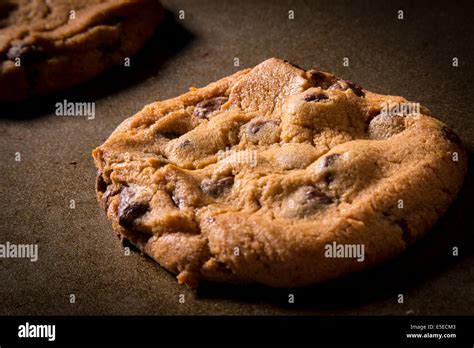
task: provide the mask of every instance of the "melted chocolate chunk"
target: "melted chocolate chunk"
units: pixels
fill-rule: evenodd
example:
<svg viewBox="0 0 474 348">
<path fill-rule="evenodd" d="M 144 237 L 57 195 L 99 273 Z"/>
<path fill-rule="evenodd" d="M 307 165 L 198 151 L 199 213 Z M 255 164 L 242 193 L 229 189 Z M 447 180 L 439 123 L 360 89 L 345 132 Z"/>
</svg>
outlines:
<svg viewBox="0 0 474 348">
<path fill-rule="evenodd" d="M 46 56 L 43 50 L 39 47 L 35 45 L 21 44 L 13 44 L 10 48 L 7 53 L 7 59 L 14 61 L 19 57 L 22 65 L 28 65 L 37 63 L 43 60 Z"/>
<path fill-rule="evenodd" d="M 233 176 L 229 176 L 227 177 L 221 178 L 216 180 L 208 179 L 203 180 L 200 187 L 203 192 L 211 196 L 216 198 L 223 194 L 223 193 L 233 185 L 234 181 L 234 177 Z"/>
<path fill-rule="evenodd" d="M 443 126 L 441 130 L 443 137 L 453 143 L 458 144 L 456 145 L 461 145 L 461 141 L 457 134 L 448 127 L 447 126 Z"/>
<path fill-rule="evenodd" d="M 311 94 L 307 95 L 304 97 L 304 101 L 309 102 L 319 102 L 327 100 L 329 100 L 329 98 L 326 94 L 322 93 L 319 93 L 315 94 Z"/>
<path fill-rule="evenodd" d="M 333 90 L 344 90 L 351 89 L 357 96 L 362 97 L 366 95 L 363 91 L 362 87 L 353 82 L 346 80 L 338 80 L 338 81 L 329 87 L 328 89 Z"/>
<path fill-rule="evenodd" d="M 221 106 L 227 101 L 227 97 L 218 97 L 210 99 L 209 99 L 202 101 L 196 105 L 194 111 L 193 110 L 193 115 L 199 118 L 206 119 L 208 119 L 209 115 L 214 112 L 220 109 Z"/>
<path fill-rule="evenodd" d="M 324 167 L 328 167 L 332 166 L 341 155 L 339 154 L 332 154 L 325 157 L 324 157 L 323 161 L 323 165 Z"/>
<path fill-rule="evenodd" d="M 313 81 L 314 85 L 318 85 L 325 81 L 326 77 L 326 75 L 325 74 L 321 72 L 316 70 L 311 70 L 310 73 L 311 80 Z"/>
<path fill-rule="evenodd" d="M 302 186 L 297 189 L 287 199 L 283 213 L 283 215 L 289 218 L 311 216 L 333 202 L 333 199 L 327 195 L 320 189 L 314 186 Z"/>
<path fill-rule="evenodd" d="M 303 191 L 304 198 L 311 203 L 313 202 L 319 204 L 323 204 L 325 205 L 330 204 L 333 202 L 332 198 L 328 196 L 318 188 L 316 187 L 311 186 L 306 188 Z"/>
<path fill-rule="evenodd" d="M 141 216 L 148 211 L 149 206 L 149 202 L 139 201 L 135 201 L 136 190 L 131 187 L 124 187 L 120 194 L 120 202 L 118 210 L 118 216 L 119 224 L 123 227 L 130 229 L 133 225 L 134 220 Z"/>
<path fill-rule="evenodd" d="M 330 183 L 334 181 L 334 174 L 332 173 L 327 173 L 324 175 L 324 179 L 325 183 L 329 185 Z"/>
</svg>

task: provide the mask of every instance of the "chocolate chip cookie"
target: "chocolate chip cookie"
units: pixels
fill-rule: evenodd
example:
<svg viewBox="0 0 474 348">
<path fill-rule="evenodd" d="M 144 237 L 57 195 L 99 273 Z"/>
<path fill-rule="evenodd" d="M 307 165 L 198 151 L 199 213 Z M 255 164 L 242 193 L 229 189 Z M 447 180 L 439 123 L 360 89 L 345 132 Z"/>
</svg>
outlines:
<svg viewBox="0 0 474 348">
<path fill-rule="evenodd" d="M 268 59 L 252 69 L 244 70 L 173 99 L 152 103 L 120 125 L 103 145 L 92 151 L 98 171 L 96 191 L 98 198 L 116 232 L 177 276 L 179 282 L 195 288 L 201 280 L 240 283 L 259 283 L 275 287 L 291 287 L 308 285 L 365 269 L 398 255 L 427 233 L 455 198 L 461 186 L 466 170 L 466 155 L 457 136 L 445 125 L 431 116 L 428 109 L 401 97 L 376 94 L 332 74 L 315 69 L 307 71 L 278 59 Z"/>
<path fill-rule="evenodd" d="M 26 98 L 64 89 L 89 80 L 112 66 L 127 63 L 123 61 L 137 52 L 152 35 L 163 13 L 159 0 L 6 0 L 0 2 L 0 102 L 20 101 Z"/>
</svg>

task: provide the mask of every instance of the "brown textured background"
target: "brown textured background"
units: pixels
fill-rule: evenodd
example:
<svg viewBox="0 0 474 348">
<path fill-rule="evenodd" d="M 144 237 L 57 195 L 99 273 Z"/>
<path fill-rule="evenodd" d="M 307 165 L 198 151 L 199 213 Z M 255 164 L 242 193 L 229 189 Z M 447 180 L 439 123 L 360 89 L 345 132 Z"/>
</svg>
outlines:
<svg viewBox="0 0 474 348">
<path fill-rule="evenodd" d="M 177 1 L 165 0 L 164 4 L 168 12 L 155 37 L 139 55 L 132 59 L 132 68 L 118 68 L 95 80 L 71 91 L 14 107 L 1 106 L 0 133 L 0 243 L 39 243 L 39 261 L 35 263 L 20 259 L 0 259 L 0 314 L 387 314 L 474 314 L 474 258 L 473 169 L 474 157 L 470 155 L 470 169 L 463 189 L 458 199 L 431 234 L 399 258 L 370 271 L 310 288 L 289 291 L 253 287 L 247 288 L 223 286 L 207 287 L 195 292 L 177 284 L 174 278 L 149 259 L 136 253 L 125 256 L 118 240 L 96 202 L 94 191 L 95 169 L 89 152 L 105 139 L 122 120 L 138 111 L 147 103 L 179 95 L 192 86 L 201 86 L 246 67 L 251 67 L 272 56 L 282 58 L 306 68 L 318 67 L 359 83 L 367 89 L 381 93 L 400 95 L 423 104 L 458 133 L 471 154 L 474 148 L 472 41 L 474 11 L 471 2 L 419 1 Z M 64 100 L 81 102 L 96 101 L 96 120 L 54 116 L 54 103 Z M 296 304 L 285 305 L 289 292 L 296 295 Z M 451 62 L 453 56 L 459 57 L 459 68 L 452 68 Z M 405 294 L 405 304 L 397 304 L 397 293 Z M 459 247 L 459 257 L 450 256 L 453 245 Z M 342 57 L 350 57 L 350 67 L 342 67 Z M 22 162 L 14 162 L 14 152 L 21 152 Z M 398 9 L 404 10 L 405 20 L 397 20 Z M 69 199 L 76 199 L 76 210 L 69 209 Z M 76 304 L 68 303 L 70 293 L 76 294 Z M 295 10 L 295 20 L 288 20 L 288 10 Z M 234 56 L 240 59 L 241 68 L 233 67 Z M 185 10 L 185 20 L 179 20 L 176 13 Z M 185 304 L 178 303 L 179 294 L 185 294 Z"/>
</svg>

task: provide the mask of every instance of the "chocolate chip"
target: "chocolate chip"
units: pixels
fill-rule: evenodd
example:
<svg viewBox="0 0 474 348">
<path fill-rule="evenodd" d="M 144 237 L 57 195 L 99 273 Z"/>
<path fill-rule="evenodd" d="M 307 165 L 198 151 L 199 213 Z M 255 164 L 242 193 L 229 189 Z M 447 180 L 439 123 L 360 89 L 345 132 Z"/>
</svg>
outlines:
<svg viewBox="0 0 474 348">
<path fill-rule="evenodd" d="M 328 89 L 333 90 L 346 90 L 348 87 L 347 83 L 343 80 L 339 80 L 341 81 L 338 81 L 329 87 Z"/>
<path fill-rule="evenodd" d="M 336 153 L 337 154 L 334 154 L 328 155 L 323 158 L 322 163 L 323 168 L 328 168 L 332 167 L 337 160 L 341 157 L 341 155 Z M 334 179 L 335 174 L 331 171 L 327 171 L 324 175 L 324 182 L 328 185 L 335 180 Z"/>
<path fill-rule="evenodd" d="M 447 126 L 443 126 L 441 130 L 443 137 L 453 143 L 458 144 L 456 145 L 461 145 L 461 141 L 457 134 L 448 127 Z"/>
<path fill-rule="evenodd" d="M 245 136 L 246 140 L 252 143 L 257 143 L 261 145 L 270 145 L 279 142 L 280 133 L 279 130 L 279 122 L 274 120 L 262 119 L 255 119 L 248 123 L 243 127 L 244 134 L 240 134 Z"/>
<path fill-rule="evenodd" d="M 104 179 L 100 170 L 98 170 L 96 180 L 96 191 L 99 192 L 105 192 L 107 188 L 107 184 Z"/>
<path fill-rule="evenodd" d="M 100 206 L 106 213 L 107 211 L 109 206 L 111 193 L 111 187 L 109 186 L 104 193 L 101 198 L 100 202 Z"/>
<path fill-rule="evenodd" d="M 363 91 L 362 87 L 355 83 L 350 81 L 347 81 L 347 82 L 349 86 L 356 95 L 360 97 L 364 97 L 365 95 L 364 91 Z"/>
<path fill-rule="evenodd" d="M 110 204 L 110 199 L 118 193 L 119 193 L 122 188 L 118 185 L 110 184 L 112 185 L 108 185 L 105 191 L 102 195 L 100 202 L 100 206 L 106 213 Z"/>
<path fill-rule="evenodd" d="M 319 188 L 312 186 L 305 188 L 303 192 L 304 196 L 308 201 L 317 203 L 318 204 L 329 204 L 333 202 L 332 198 L 323 193 Z"/>
<path fill-rule="evenodd" d="M 324 180 L 327 185 L 328 185 L 334 181 L 334 174 L 332 173 L 326 173 L 324 176 Z"/>
<path fill-rule="evenodd" d="M 366 95 L 363 91 L 362 87 L 361 87 L 355 83 L 347 80 L 341 80 L 343 79 L 339 80 L 328 88 L 330 90 L 344 90 L 351 89 L 357 96 L 362 97 Z"/>
<path fill-rule="evenodd" d="M 294 192 L 289 195 L 283 207 L 282 215 L 289 218 L 296 217 L 303 217 L 312 215 L 324 208 L 329 204 L 333 203 L 333 199 L 327 195 L 320 189 L 317 187 L 308 185 L 297 188 Z"/>
<path fill-rule="evenodd" d="M 251 122 L 247 127 L 247 129 L 250 134 L 254 135 L 260 131 L 267 123 L 271 122 L 273 121 L 263 120 L 256 120 L 258 121 Z"/>
<path fill-rule="evenodd" d="M 319 102 L 324 101 L 329 99 L 329 97 L 323 93 L 318 93 L 316 94 L 311 94 L 307 95 L 304 97 L 304 101 L 309 102 Z"/>
<path fill-rule="evenodd" d="M 21 43 L 19 44 L 13 44 L 10 48 L 7 53 L 7 58 L 13 61 L 20 58 L 22 65 L 26 65 L 38 63 L 45 58 L 45 54 L 43 50 L 39 47 L 35 45 L 30 45 Z"/>
<path fill-rule="evenodd" d="M 148 202 L 141 201 L 137 201 L 135 197 L 136 195 L 136 190 L 131 187 L 124 187 L 120 194 L 120 203 L 118 209 L 118 216 L 119 224 L 123 227 L 127 228 L 131 228 L 135 219 L 136 219 L 148 211 L 149 206 Z"/>
<path fill-rule="evenodd" d="M 212 113 L 220 109 L 221 106 L 227 101 L 227 97 L 214 97 L 216 98 L 209 99 L 202 101 L 196 105 L 194 111 L 193 110 L 193 115 L 199 118 L 206 119 L 208 119 L 208 116 Z"/>
<path fill-rule="evenodd" d="M 325 156 L 323 160 L 323 165 L 324 167 L 328 167 L 332 166 L 335 162 L 341 155 L 339 154 L 330 154 L 332 155 Z"/>
<path fill-rule="evenodd" d="M 184 206 L 183 203 L 177 196 L 173 194 L 172 196 L 171 194 L 171 198 L 174 204 L 177 208 L 180 208 Z"/>
<path fill-rule="evenodd" d="M 313 81 L 314 85 L 318 85 L 322 83 L 326 78 L 326 75 L 323 73 L 319 71 L 315 70 L 312 70 L 309 72 L 311 80 Z"/>
<path fill-rule="evenodd" d="M 203 180 L 200 186 L 202 191 L 207 194 L 211 196 L 216 198 L 221 195 L 234 184 L 234 178 L 233 176 L 229 176 L 227 177 L 222 178 L 215 180 L 211 179 L 207 179 Z"/>
</svg>

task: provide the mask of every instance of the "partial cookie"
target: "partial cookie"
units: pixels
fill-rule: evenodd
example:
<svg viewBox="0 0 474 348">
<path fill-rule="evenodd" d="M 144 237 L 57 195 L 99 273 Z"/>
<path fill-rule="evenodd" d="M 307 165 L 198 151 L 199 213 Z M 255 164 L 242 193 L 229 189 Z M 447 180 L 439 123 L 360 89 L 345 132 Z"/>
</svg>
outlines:
<svg viewBox="0 0 474 348">
<path fill-rule="evenodd" d="M 64 89 L 89 80 L 113 66 L 124 63 L 124 59 L 136 53 L 152 35 L 163 14 L 162 7 L 157 0 L 51 0 L 47 1 L 37 0 L 5 0 L 0 3 L 0 102 L 9 102 L 22 100 L 30 97 Z"/>
<path fill-rule="evenodd" d="M 317 70 L 306 71 L 278 59 L 270 59 L 251 69 L 244 70 L 173 99 L 152 103 L 120 125 L 103 145 L 92 151 L 98 171 L 97 196 L 115 231 L 177 276 L 179 282 L 195 288 L 201 280 L 240 283 L 260 283 L 275 287 L 291 287 L 308 285 L 365 269 L 398 255 L 428 232 L 458 194 L 466 171 L 466 155 L 456 135 L 444 124 L 428 115 L 428 110 L 401 97 L 374 94 L 353 83 Z"/>
</svg>

